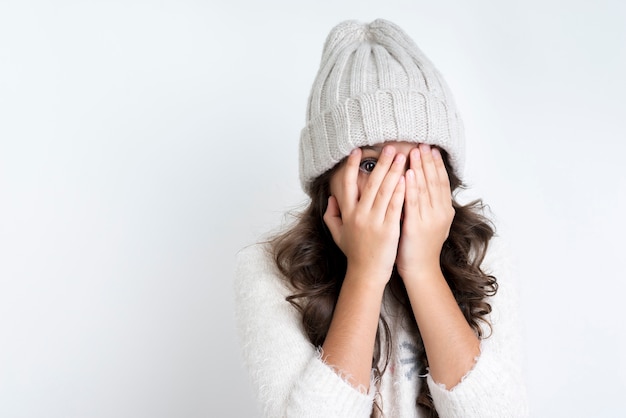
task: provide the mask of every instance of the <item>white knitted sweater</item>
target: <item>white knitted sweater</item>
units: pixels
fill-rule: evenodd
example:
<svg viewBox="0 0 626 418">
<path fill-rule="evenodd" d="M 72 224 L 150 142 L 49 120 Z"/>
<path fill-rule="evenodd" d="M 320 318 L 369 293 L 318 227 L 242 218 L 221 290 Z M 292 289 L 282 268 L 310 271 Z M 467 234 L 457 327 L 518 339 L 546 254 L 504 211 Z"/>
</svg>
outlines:
<svg viewBox="0 0 626 418">
<path fill-rule="evenodd" d="M 284 298 L 291 293 L 264 246 L 259 244 L 245 248 L 238 255 L 235 288 L 237 320 L 244 358 L 265 416 L 273 418 L 342 417 L 371 417 L 376 385 L 370 385 L 370 394 L 362 393 L 346 382 L 319 358 L 318 351 L 308 340 L 302 328 L 300 315 Z M 510 272 L 504 260 L 501 246 L 494 238 L 483 266 L 484 271 L 497 277 L 499 285 L 498 294 L 488 300 L 494 310 L 490 316 L 493 331 L 481 344 L 481 353 L 474 367 L 457 386 L 449 390 L 438 384 L 428 375 L 426 380 L 440 417 L 522 417 L 528 415 L 525 390 L 521 370 L 520 331 L 514 292 L 510 282 Z M 396 314 L 398 306 L 386 293 L 382 311 L 391 329 L 392 347 L 389 364 L 380 382 L 378 403 L 382 405 L 384 417 L 421 417 L 414 403 L 421 381 L 418 377 L 415 338 L 403 324 L 405 319 Z M 485 335 L 489 335 L 489 330 L 485 327 Z"/>
</svg>

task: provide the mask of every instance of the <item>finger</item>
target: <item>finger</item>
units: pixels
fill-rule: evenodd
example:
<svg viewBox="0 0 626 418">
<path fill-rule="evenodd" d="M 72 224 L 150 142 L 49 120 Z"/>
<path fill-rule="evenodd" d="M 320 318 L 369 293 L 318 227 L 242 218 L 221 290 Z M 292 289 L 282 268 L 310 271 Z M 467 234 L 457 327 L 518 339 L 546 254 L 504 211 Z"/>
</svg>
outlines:
<svg viewBox="0 0 626 418">
<path fill-rule="evenodd" d="M 424 211 L 431 207 L 431 199 L 425 177 L 422 159 L 422 153 L 420 148 L 415 148 L 410 152 L 411 164 L 411 168 L 415 175 L 415 188 L 417 199 L 417 204 L 420 214 L 427 213 Z"/>
<path fill-rule="evenodd" d="M 439 178 L 432 154 L 432 148 L 427 144 L 420 144 L 419 146 L 421 163 L 429 194 L 431 203 L 439 202 L 441 194 Z"/>
<path fill-rule="evenodd" d="M 390 202 L 396 190 L 398 183 L 402 177 L 405 166 L 406 158 L 403 154 L 397 154 L 394 158 L 393 162 L 389 170 L 386 174 L 382 182 L 376 195 L 376 197 L 372 207 L 372 213 L 380 219 L 383 220 L 386 216 Z"/>
<path fill-rule="evenodd" d="M 451 201 L 451 193 L 450 182 L 449 178 L 440 150 L 436 148 L 432 148 L 432 153 L 435 166 L 438 174 L 439 182 L 439 186 L 441 193 L 440 198 L 440 202 L 443 204 L 449 205 Z"/>
<path fill-rule="evenodd" d="M 393 193 L 388 206 L 386 213 L 385 222 L 399 223 L 401 216 L 403 208 L 405 196 L 406 185 L 406 181 L 404 176 L 400 176 Z"/>
<path fill-rule="evenodd" d="M 381 184 L 382 183 L 394 160 L 394 157 L 396 152 L 394 147 L 389 145 L 384 146 L 374 169 L 369 175 L 366 183 L 362 191 L 359 202 L 366 208 L 370 208 L 372 207 Z"/>
<path fill-rule="evenodd" d="M 334 196 L 329 196 L 327 208 L 323 216 L 323 220 L 330 231 L 332 236 L 335 243 L 339 243 L 340 233 L 343 222 L 341 217 L 341 213 L 339 208 L 337 200 Z"/>
<path fill-rule="evenodd" d="M 419 217 L 419 207 L 418 196 L 415 172 L 413 168 L 409 168 L 406 172 L 404 177 L 406 182 L 405 189 L 405 198 L 404 203 L 405 219 L 411 219 L 414 217 Z"/>
<path fill-rule="evenodd" d="M 342 189 L 336 196 L 337 202 L 340 208 L 345 212 L 350 212 L 358 200 L 358 187 L 357 183 L 360 163 L 362 152 L 360 148 L 355 148 L 350 154 L 346 162 L 344 169 L 343 177 L 341 185 Z"/>
</svg>

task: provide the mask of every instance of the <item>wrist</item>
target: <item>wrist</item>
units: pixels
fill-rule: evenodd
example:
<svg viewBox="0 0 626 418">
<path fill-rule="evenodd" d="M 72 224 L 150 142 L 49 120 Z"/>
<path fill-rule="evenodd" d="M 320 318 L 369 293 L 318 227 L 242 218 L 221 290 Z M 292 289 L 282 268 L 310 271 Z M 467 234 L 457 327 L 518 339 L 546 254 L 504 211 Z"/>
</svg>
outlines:
<svg viewBox="0 0 626 418">
<path fill-rule="evenodd" d="M 409 269 L 404 269 L 398 268 L 398 272 L 406 285 L 414 283 L 420 283 L 430 281 L 446 280 L 445 279 L 438 260 L 436 262 L 424 263 L 418 263 L 413 267 Z"/>
<path fill-rule="evenodd" d="M 385 287 L 391 276 L 393 268 L 374 267 L 362 264 L 348 262 L 344 283 L 349 282 L 359 283 L 359 285 L 370 289 L 374 291 L 384 290 Z"/>
</svg>

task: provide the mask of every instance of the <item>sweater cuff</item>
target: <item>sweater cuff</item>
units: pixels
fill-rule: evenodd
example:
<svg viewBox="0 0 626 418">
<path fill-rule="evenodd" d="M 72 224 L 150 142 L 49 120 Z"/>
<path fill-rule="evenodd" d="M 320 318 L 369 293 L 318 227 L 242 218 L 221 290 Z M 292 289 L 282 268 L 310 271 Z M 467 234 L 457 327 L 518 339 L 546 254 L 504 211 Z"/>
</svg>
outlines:
<svg viewBox="0 0 626 418">
<path fill-rule="evenodd" d="M 465 418 L 478 417 L 522 417 L 529 416 L 524 395 L 520 390 L 522 382 L 515 382 L 515 374 L 510 373 L 512 365 L 502 365 L 498 355 L 494 353 L 489 344 L 481 344 L 481 352 L 474 366 L 462 379 L 458 384 L 451 389 L 446 389 L 445 385 L 435 382 L 430 374 L 426 378 L 435 407 L 440 416 Z M 500 363 L 501 367 L 493 367 Z"/>
<path fill-rule="evenodd" d="M 302 379 L 292 393 L 288 417 L 370 417 L 372 410 L 374 397 L 376 393 L 375 381 L 371 381 L 368 393 L 363 393 L 349 383 L 330 367 L 321 360 L 319 353 L 315 353 L 313 357 L 302 374 Z M 307 405 L 295 402 L 299 399 L 308 399 Z"/>
</svg>

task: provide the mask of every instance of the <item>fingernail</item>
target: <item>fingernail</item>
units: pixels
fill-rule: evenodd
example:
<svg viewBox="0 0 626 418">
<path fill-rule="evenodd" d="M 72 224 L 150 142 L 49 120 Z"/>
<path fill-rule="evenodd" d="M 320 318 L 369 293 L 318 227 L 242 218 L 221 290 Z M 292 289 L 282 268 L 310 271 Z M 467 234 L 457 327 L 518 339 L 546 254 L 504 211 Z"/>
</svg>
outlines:
<svg viewBox="0 0 626 418">
<path fill-rule="evenodd" d="M 432 148 L 432 152 L 433 156 L 440 158 L 441 158 L 441 154 L 439 150 L 440 149 L 435 148 Z"/>
<path fill-rule="evenodd" d="M 393 147 L 389 146 L 385 146 L 383 149 L 383 153 L 387 155 L 393 155 L 394 151 Z"/>
<path fill-rule="evenodd" d="M 358 148 L 356 148 L 352 150 L 350 154 L 353 155 L 354 155 L 358 152 Z"/>
<path fill-rule="evenodd" d="M 402 154 L 398 154 L 395 158 L 394 162 L 398 164 L 404 164 L 405 160 L 405 156 Z"/>
</svg>

